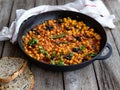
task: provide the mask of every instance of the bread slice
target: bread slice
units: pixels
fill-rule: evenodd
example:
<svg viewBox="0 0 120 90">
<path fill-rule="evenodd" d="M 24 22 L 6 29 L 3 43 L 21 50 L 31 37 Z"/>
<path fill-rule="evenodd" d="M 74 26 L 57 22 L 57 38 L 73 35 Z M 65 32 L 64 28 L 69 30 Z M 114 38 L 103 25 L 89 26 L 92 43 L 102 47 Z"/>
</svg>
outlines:
<svg viewBox="0 0 120 90">
<path fill-rule="evenodd" d="M 32 73 L 29 69 L 27 65 L 26 67 L 22 74 L 17 77 L 13 80 L 7 83 L 2 83 L 4 82 L 0 83 L 0 90 L 32 90 L 34 87 L 34 77 Z"/>
<path fill-rule="evenodd" d="M 0 59 L 0 82 L 9 82 L 13 80 L 24 71 L 25 66 L 26 68 L 27 63 L 24 59 L 11 57 L 2 57 L 4 58 Z"/>
</svg>

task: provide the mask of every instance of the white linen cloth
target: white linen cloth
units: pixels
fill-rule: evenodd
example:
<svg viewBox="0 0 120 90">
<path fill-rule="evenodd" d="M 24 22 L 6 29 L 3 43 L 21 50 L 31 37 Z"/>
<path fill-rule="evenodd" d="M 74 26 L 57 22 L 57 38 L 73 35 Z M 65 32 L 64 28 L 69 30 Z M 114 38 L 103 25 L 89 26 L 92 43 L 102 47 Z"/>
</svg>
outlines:
<svg viewBox="0 0 120 90">
<path fill-rule="evenodd" d="M 17 36 L 19 31 L 20 25 L 21 27 L 22 22 L 33 15 L 36 15 L 44 12 L 56 10 L 69 10 L 78 12 L 86 14 L 94 18 L 95 19 L 101 24 L 105 27 L 112 28 L 110 29 L 115 28 L 115 26 L 113 22 L 113 19 L 115 19 L 115 16 L 114 15 L 110 15 L 110 14 L 106 7 L 101 0 L 96 0 L 92 1 L 88 0 L 76 0 L 76 1 L 68 3 L 69 4 L 61 5 L 57 5 L 53 6 L 47 5 L 43 5 L 32 8 L 28 10 L 20 9 L 16 10 L 16 17 L 15 21 L 13 21 L 11 25 L 9 26 L 11 27 L 3 27 L 3 28 L 0 32 L 0 41 L 10 40 L 13 44 L 17 39 Z"/>
</svg>

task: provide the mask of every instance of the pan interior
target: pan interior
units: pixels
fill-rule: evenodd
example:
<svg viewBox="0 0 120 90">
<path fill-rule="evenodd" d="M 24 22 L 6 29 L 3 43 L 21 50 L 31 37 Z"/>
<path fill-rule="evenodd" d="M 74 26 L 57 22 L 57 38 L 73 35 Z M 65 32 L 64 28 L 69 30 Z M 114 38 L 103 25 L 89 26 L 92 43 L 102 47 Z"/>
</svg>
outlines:
<svg viewBox="0 0 120 90">
<path fill-rule="evenodd" d="M 23 45 L 22 41 L 22 37 L 31 29 L 37 25 L 42 23 L 47 20 L 52 19 L 57 19 L 69 17 L 72 19 L 79 20 L 77 21 L 82 21 L 87 25 L 92 28 L 94 28 L 95 32 L 101 35 L 102 39 L 101 38 L 100 52 L 102 51 L 105 46 L 107 39 L 106 34 L 104 29 L 97 21 L 90 17 L 86 15 L 79 13 L 71 11 L 63 11 L 59 10 L 61 11 L 54 11 L 48 12 L 33 16 L 29 18 L 25 21 L 23 23 L 20 28 L 20 30 L 18 38 L 18 42 L 22 50 L 24 51 L 22 45 Z"/>
</svg>

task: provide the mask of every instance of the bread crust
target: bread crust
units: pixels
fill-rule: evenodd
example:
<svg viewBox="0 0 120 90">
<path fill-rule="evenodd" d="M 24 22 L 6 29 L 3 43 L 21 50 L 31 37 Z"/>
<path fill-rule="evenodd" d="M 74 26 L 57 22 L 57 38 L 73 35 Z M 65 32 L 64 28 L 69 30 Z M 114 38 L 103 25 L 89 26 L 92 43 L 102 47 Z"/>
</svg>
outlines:
<svg viewBox="0 0 120 90">
<path fill-rule="evenodd" d="M 27 65 L 27 61 L 25 61 L 24 59 L 12 57 L 4 57 L 0 59 L 5 59 L 5 58 L 9 59 L 13 59 L 13 60 L 17 59 L 24 60 L 23 65 L 21 66 L 19 70 L 15 72 L 10 76 L 6 78 L 0 78 L 0 82 L 5 82 L 5 83 L 9 82 L 13 80 L 24 71 L 24 70 Z"/>
<path fill-rule="evenodd" d="M 30 88 L 29 89 L 29 90 L 33 90 L 34 88 L 35 83 L 34 78 L 34 77 L 31 71 L 30 70 L 30 75 L 32 79 Z"/>
<path fill-rule="evenodd" d="M 22 74 L 18 76 L 17 78 L 15 78 L 15 80 L 12 81 L 7 83 L 0 83 L 0 90 L 33 90 L 34 89 L 34 85 L 35 85 L 34 77 L 28 66 L 26 66 Z M 29 84 L 29 87 L 26 88 L 22 87 L 26 83 L 24 81 L 27 80 L 27 82 L 30 82 L 26 84 Z M 19 84 L 19 85 L 15 86 L 16 83 Z M 17 86 L 19 86 L 19 88 L 18 89 L 16 89 Z M 20 84 L 18 82 L 21 82 L 22 84 Z M 12 86 L 15 86 L 15 88 L 13 87 Z M 28 76 L 26 77 L 26 75 Z M 22 80 L 22 81 L 19 80 Z M 20 78 L 21 78 L 21 79 Z M 22 82 L 23 82 L 23 83 Z M 20 86 L 19 85 L 20 85 Z M 27 86 L 27 85 L 26 85 Z M 11 86 L 11 87 L 10 86 Z M 21 88 L 22 87 L 22 88 Z"/>
</svg>

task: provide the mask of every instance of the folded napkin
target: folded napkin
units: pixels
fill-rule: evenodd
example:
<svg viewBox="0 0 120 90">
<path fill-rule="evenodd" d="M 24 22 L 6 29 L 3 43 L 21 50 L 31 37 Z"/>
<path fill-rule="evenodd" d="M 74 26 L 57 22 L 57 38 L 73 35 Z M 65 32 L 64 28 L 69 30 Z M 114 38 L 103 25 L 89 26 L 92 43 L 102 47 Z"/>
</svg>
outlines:
<svg viewBox="0 0 120 90">
<path fill-rule="evenodd" d="M 114 15 L 110 15 L 110 14 L 106 7 L 101 0 L 96 0 L 92 1 L 88 0 L 76 0 L 76 1 L 63 5 L 57 5 L 53 6 L 47 5 L 43 5 L 32 8 L 28 10 L 20 9 L 16 10 L 16 17 L 15 21 L 13 21 L 11 25 L 9 26 L 11 27 L 3 27 L 3 28 L 0 32 L 0 41 L 10 40 L 13 44 L 17 39 L 17 35 L 18 36 L 19 29 L 23 21 L 34 15 L 36 15 L 44 12 L 56 10 L 69 10 L 78 12 L 83 13 L 92 17 L 95 19 L 101 24 L 105 27 L 111 28 L 115 28 L 115 25 L 113 23 L 113 19 L 115 19 L 115 16 Z"/>
</svg>

